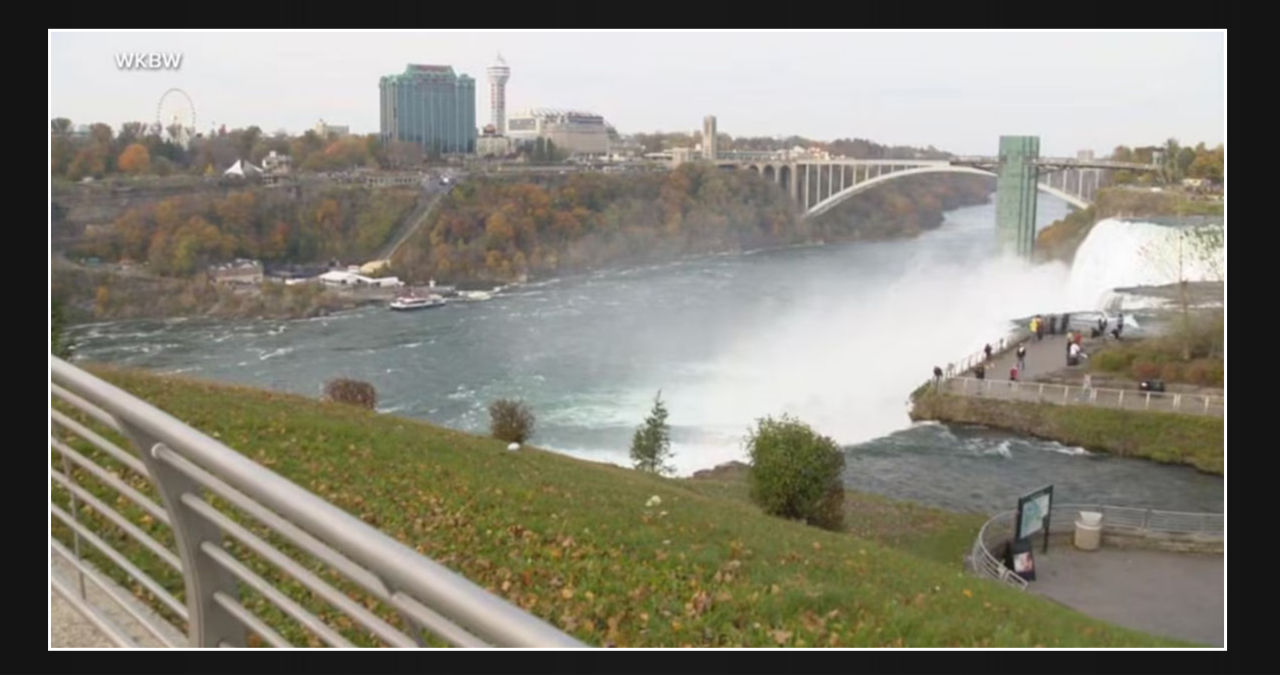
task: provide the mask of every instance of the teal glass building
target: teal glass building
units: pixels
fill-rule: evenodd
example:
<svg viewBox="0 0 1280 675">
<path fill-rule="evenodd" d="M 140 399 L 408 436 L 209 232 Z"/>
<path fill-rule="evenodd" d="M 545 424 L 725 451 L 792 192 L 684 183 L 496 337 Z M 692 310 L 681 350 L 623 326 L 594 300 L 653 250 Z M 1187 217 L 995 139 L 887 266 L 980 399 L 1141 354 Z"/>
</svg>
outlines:
<svg viewBox="0 0 1280 675">
<path fill-rule="evenodd" d="M 404 73 L 384 76 L 380 80 L 380 131 L 383 142 L 402 141 L 414 143 L 430 154 L 474 154 L 476 148 L 475 95 L 475 80 L 469 76 L 455 74 L 452 66 L 409 64 Z"/>
</svg>

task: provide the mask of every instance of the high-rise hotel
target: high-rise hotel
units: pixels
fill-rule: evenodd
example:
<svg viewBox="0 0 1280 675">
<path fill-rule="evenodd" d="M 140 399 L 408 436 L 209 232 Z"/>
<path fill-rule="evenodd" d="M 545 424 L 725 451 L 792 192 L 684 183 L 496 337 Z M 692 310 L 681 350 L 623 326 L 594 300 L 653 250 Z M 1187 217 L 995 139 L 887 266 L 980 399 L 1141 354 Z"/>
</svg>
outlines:
<svg viewBox="0 0 1280 675">
<path fill-rule="evenodd" d="M 452 66 L 409 64 L 404 73 L 381 77 L 379 85 L 381 107 L 380 130 L 383 142 L 402 141 L 416 143 L 425 152 L 435 154 L 474 154 L 476 147 L 475 80 L 468 76 L 455 74 Z"/>
</svg>

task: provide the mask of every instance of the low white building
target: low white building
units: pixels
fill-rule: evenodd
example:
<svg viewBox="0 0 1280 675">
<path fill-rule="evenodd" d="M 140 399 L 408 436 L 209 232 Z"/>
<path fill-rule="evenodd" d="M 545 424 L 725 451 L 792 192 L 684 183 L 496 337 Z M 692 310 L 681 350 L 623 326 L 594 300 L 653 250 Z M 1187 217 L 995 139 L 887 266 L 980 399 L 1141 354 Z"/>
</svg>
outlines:
<svg viewBox="0 0 1280 675">
<path fill-rule="evenodd" d="M 482 157 L 505 157 L 514 153 L 516 148 L 513 139 L 505 136 L 489 135 L 482 135 L 477 138 L 476 154 Z"/>
<path fill-rule="evenodd" d="M 291 156 L 280 154 L 273 149 L 268 155 L 262 158 L 263 165 L 262 168 L 265 173 L 273 175 L 288 174 L 291 168 Z"/>
<path fill-rule="evenodd" d="M 350 135 L 350 129 L 348 125 L 331 125 L 320 119 L 314 128 L 314 132 L 322 139 L 327 139 L 331 136 L 338 138 L 342 138 Z"/>
<path fill-rule="evenodd" d="M 236 284 L 261 284 L 264 278 L 263 265 L 258 260 L 238 259 L 232 262 L 210 267 L 209 272 L 211 278 L 215 283 Z"/>
<path fill-rule="evenodd" d="M 524 112 L 511 115 L 507 120 L 506 136 L 518 143 L 526 143 L 542 137 L 553 142 L 555 146 L 571 154 L 596 155 L 607 154 L 609 147 L 609 136 L 606 122 L 602 116 L 590 112 L 537 108 Z"/>
<path fill-rule="evenodd" d="M 263 174 L 263 170 L 249 162 L 238 160 L 224 172 L 225 176 L 244 178 L 254 176 L 259 176 Z"/>
<path fill-rule="evenodd" d="M 331 270 L 319 276 L 320 282 L 326 285 L 335 286 L 366 286 L 386 288 L 403 287 L 405 283 L 394 276 L 390 277 L 375 278 L 367 276 L 356 271 Z"/>
</svg>

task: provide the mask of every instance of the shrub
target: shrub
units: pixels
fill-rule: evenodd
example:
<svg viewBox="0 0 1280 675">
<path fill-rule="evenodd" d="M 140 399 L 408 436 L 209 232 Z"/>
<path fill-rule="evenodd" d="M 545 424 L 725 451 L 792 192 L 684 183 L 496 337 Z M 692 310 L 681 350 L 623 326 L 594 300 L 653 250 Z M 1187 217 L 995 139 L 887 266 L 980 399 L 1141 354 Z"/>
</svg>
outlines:
<svg viewBox="0 0 1280 675">
<path fill-rule="evenodd" d="M 768 417 L 757 421 L 757 427 L 749 432 L 747 444 L 751 459 L 750 482 L 750 497 L 768 514 L 803 520 L 807 523 L 838 531 L 843 525 L 843 486 L 841 478 L 845 463 L 844 453 L 832 439 L 818 434 L 805 424 L 790 416 L 784 415 L 778 420 Z"/>
<path fill-rule="evenodd" d="M 635 431 L 630 453 L 635 469 L 643 471 L 664 474 L 674 473 L 674 467 L 664 464 L 671 456 L 669 430 L 666 420 L 668 413 L 660 398 L 660 390 L 650 413 L 643 425 Z"/>
<path fill-rule="evenodd" d="M 493 402 L 489 407 L 491 419 L 491 432 L 494 437 L 505 441 L 522 443 L 532 435 L 535 421 L 535 417 L 523 402 L 509 399 L 500 399 Z"/>
<path fill-rule="evenodd" d="M 340 378 L 329 381 L 326 385 L 325 392 L 327 400 L 354 405 L 374 410 L 377 400 L 376 390 L 370 383 L 349 379 Z"/>
<path fill-rule="evenodd" d="M 1180 382 L 1185 381 L 1185 374 L 1184 364 L 1176 362 L 1167 362 L 1160 368 L 1160 378 L 1166 382 Z"/>
<path fill-rule="evenodd" d="M 1159 377 L 1161 370 L 1161 366 L 1151 361 L 1144 360 L 1135 362 L 1131 369 L 1131 373 L 1134 379 L 1141 380 L 1147 380 Z"/>
<path fill-rule="evenodd" d="M 1222 387 L 1224 378 L 1224 370 L 1222 362 L 1216 359 L 1198 359 L 1186 367 L 1185 376 L 1186 380 L 1200 386 L 1209 386 Z"/>
<path fill-rule="evenodd" d="M 60 298 L 54 298 L 51 303 L 51 352 L 54 356 L 64 359 L 70 358 L 72 352 L 66 333 L 66 324 L 62 302 Z"/>
<path fill-rule="evenodd" d="M 1120 372 L 1130 369 L 1137 354 L 1123 349 L 1115 348 L 1101 351 L 1090 358 L 1089 362 L 1092 369 L 1109 372 Z"/>
</svg>

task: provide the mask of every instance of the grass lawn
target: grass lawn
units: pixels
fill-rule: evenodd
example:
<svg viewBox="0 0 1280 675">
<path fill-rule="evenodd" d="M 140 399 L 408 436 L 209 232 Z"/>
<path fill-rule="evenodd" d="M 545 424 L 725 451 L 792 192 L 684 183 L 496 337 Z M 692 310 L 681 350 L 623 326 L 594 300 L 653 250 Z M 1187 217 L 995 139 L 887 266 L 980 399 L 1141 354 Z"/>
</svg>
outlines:
<svg viewBox="0 0 1280 675">
<path fill-rule="evenodd" d="M 744 499 L 742 482 L 667 479 L 530 448 L 512 454 L 504 443 L 415 421 L 296 396 L 96 366 L 92 371 L 183 420 L 505 598 L 591 644 L 625 646 L 1157 646 L 1181 644 L 1093 620 L 1064 607 L 963 572 L 959 560 L 978 521 L 921 507 L 904 507 L 876 497 L 850 495 L 850 533 L 829 532 L 766 516 Z M 373 644 L 372 638 L 285 579 L 289 594 L 327 618 L 357 644 Z M 246 603 L 297 645 L 321 643 L 250 593 Z M 157 559 L 135 554 L 123 536 L 109 537 L 181 598 L 181 580 Z M 165 526 L 149 521 L 140 510 L 121 508 L 131 519 L 165 539 Z M 240 552 L 260 574 L 280 578 L 267 564 Z M 394 611 L 369 603 L 398 625 Z M 54 500 L 66 504 L 66 492 L 55 486 Z M 114 494 L 98 485 L 95 490 L 114 503 Z M 644 506 L 653 494 L 662 498 L 659 506 Z"/>
</svg>

